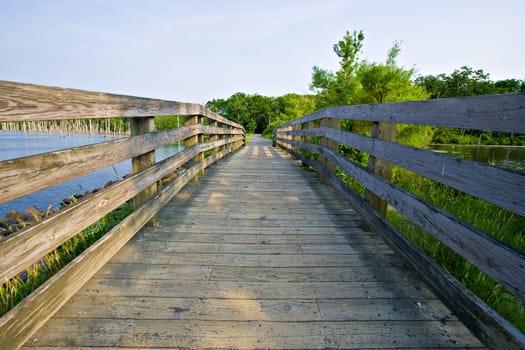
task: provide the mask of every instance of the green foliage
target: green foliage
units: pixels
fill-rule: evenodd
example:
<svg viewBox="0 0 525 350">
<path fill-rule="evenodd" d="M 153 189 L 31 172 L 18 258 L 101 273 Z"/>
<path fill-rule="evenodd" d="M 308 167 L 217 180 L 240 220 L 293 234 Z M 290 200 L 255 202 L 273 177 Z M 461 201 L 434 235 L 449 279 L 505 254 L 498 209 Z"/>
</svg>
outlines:
<svg viewBox="0 0 525 350">
<path fill-rule="evenodd" d="M 397 134 L 396 138 L 398 143 L 412 146 L 420 148 L 423 148 L 428 145 L 434 140 L 434 136 L 437 129 L 436 127 L 419 125 L 407 124 L 397 124 L 396 127 L 397 129 L 396 134 Z"/>
<path fill-rule="evenodd" d="M 263 133 L 263 135 L 268 136 L 273 132 L 273 128 L 284 123 L 310 113 L 314 111 L 315 107 L 314 98 L 308 95 L 288 94 L 277 98 L 258 95 L 249 95 L 242 93 L 237 93 L 226 99 L 221 99 L 209 101 L 205 106 L 229 119 L 236 121 L 243 125 L 248 133 Z"/>
<path fill-rule="evenodd" d="M 359 55 L 362 49 L 364 39 L 364 35 L 362 31 L 356 32 L 355 30 L 351 35 L 348 30 L 344 37 L 338 43 L 334 44 L 333 49 L 336 54 L 340 59 L 340 68 L 336 73 L 326 70 L 324 70 L 316 66 L 313 67 L 312 80 L 309 88 L 316 93 L 317 105 L 318 108 L 329 106 L 348 105 L 358 103 L 357 96 L 357 92 L 359 88 L 359 82 L 356 75 L 356 70 L 359 64 Z"/>
<path fill-rule="evenodd" d="M 183 116 L 156 116 L 155 119 L 155 130 L 158 131 L 162 131 L 180 127 L 180 126 L 184 126 L 185 122 L 185 117 Z"/>
<path fill-rule="evenodd" d="M 126 204 L 105 216 L 98 221 L 87 228 L 44 257 L 39 263 L 33 265 L 23 273 L 0 285 L 0 316 L 6 313 L 47 280 L 115 226 L 133 211 L 133 207 L 129 204 Z"/>
<path fill-rule="evenodd" d="M 480 95 L 510 93 L 525 92 L 525 80 L 510 79 L 494 82 L 489 79 L 489 74 L 480 69 L 476 70 L 467 66 L 463 66 L 449 75 L 443 73 L 436 76 L 428 75 L 419 77 L 415 80 L 418 85 L 424 88 L 430 94 L 430 98 L 442 98 L 451 97 L 474 96 Z"/>
</svg>

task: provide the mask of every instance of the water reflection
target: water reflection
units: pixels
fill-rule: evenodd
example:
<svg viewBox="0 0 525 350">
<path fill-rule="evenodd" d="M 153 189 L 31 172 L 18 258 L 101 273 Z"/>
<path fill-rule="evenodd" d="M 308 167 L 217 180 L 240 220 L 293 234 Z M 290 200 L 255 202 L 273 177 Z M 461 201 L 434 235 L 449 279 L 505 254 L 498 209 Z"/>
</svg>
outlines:
<svg viewBox="0 0 525 350">
<path fill-rule="evenodd" d="M 429 149 L 437 151 L 445 152 L 453 156 L 485 163 L 504 168 L 525 172 L 525 147 L 507 146 L 474 145 L 473 145 L 432 145 Z"/>
</svg>

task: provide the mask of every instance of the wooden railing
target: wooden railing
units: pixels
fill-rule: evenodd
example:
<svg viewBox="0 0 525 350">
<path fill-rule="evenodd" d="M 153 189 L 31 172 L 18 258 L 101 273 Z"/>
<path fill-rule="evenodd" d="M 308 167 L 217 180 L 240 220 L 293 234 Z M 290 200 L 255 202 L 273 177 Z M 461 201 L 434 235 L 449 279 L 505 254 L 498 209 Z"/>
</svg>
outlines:
<svg viewBox="0 0 525 350">
<path fill-rule="evenodd" d="M 525 348 L 525 336 L 462 285 L 389 223 L 385 218 L 387 203 L 434 236 L 495 280 L 520 299 L 525 301 L 525 254 L 517 250 L 405 190 L 389 181 L 392 163 L 428 178 L 489 202 L 521 216 L 525 215 L 525 174 L 400 144 L 395 142 L 396 123 L 496 131 L 525 134 L 525 94 L 513 94 L 386 104 L 349 106 L 327 108 L 276 128 L 274 143 L 317 171 L 346 197 L 361 214 L 367 225 L 379 232 L 390 245 L 410 262 L 437 294 L 483 342 L 496 349 Z M 343 131 L 339 128 L 341 120 L 356 120 L 372 122 L 372 132 L 370 137 Z M 368 168 L 362 167 L 343 156 L 338 150 L 340 143 L 369 154 Z M 344 172 L 366 187 L 365 201 L 336 174 L 336 169 Z"/>
<path fill-rule="evenodd" d="M 0 204 L 132 158 L 132 175 L 80 201 L 21 231 L 11 234 L 0 241 L 0 284 L 12 278 L 91 224 L 133 198 L 136 209 L 125 219 L 18 305 L 0 319 L 0 349 L 17 349 L 44 323 L 144 225 L 154 218 L 156 214 L 185 184 L 203 174 L 205 168 L 243 145 L 245 139 L 243 127 L 206 109 L 200 105 L 76 90 L 40 86 L 0 81 L 0 122 L 96 118 L 130 117 L 132 136 L 128 138 L 0 162 Z M 186 125 L 180 128 L 154 133 L 154 116 L 181 115 L 186 116 Z M 185 150 L 161 162 L 155 163 L 155 148 L 185 140 Z M 165 178 L 175 179 L 161 188 L 156 185 Z"/>
</svg>

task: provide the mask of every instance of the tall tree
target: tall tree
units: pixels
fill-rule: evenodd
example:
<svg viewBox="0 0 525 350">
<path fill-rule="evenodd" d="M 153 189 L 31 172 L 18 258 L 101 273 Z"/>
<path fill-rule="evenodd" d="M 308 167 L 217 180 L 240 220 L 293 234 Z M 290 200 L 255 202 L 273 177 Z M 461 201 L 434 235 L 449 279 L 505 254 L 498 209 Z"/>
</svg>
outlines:
<svg viewBox="0 0 525 350">
<path fill-rule="evenodd" d="M 356 70 L 359 60 L 359 55 L 363 46 L 364 36 L 362 31 L 355 31 L 351 34 L 347 30 L 345 35 L 338 43 L 334 44 L 333 49 L 336 54 L 340 59 L 340 69 L 335 72 L 322 69 L 316 66 L 313 67 L 312 78 L 310 89 L 316 93 L 318 107 L 338 105 L 346 105 L 354 103 L 355 93 L 359 86 L 359 83 L 356 78 Z"/>
</svg>

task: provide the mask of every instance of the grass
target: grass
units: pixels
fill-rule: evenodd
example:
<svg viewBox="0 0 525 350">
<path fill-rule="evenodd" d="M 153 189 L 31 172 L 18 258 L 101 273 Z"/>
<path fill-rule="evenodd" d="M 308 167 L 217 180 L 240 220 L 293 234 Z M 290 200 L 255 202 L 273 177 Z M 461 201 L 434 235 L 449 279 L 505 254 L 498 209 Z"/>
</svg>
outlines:
<svg viewBox="0 0 525 350">
<path fill-rule="evenodd" d="M 115 226 L 134 210 L 131 204 L 126 204 L 105 216 L 98 221 L 87 228 L 41 259 L 39 263 L 33 265 L 25 271 L 0 286 L 0 316 L 5 314 L 40 286 L 52 276 Z"/>
<path fill-rule="evenodd" d="M 431 203 L 441 208 L 477 228 L 489 234 L 519 251 L 525 252 L 525 218 L 489 203 L 403 169 L 395 168 L 393 182 Z M 388 212 L 387 219 L 424 251 L 468 288 L 521 331 L 525 333 L 525 308 L 521 300 L 505 290 L 501 285 L 418 226 L 396 211 L 392 210 Z"/>
</svg>

